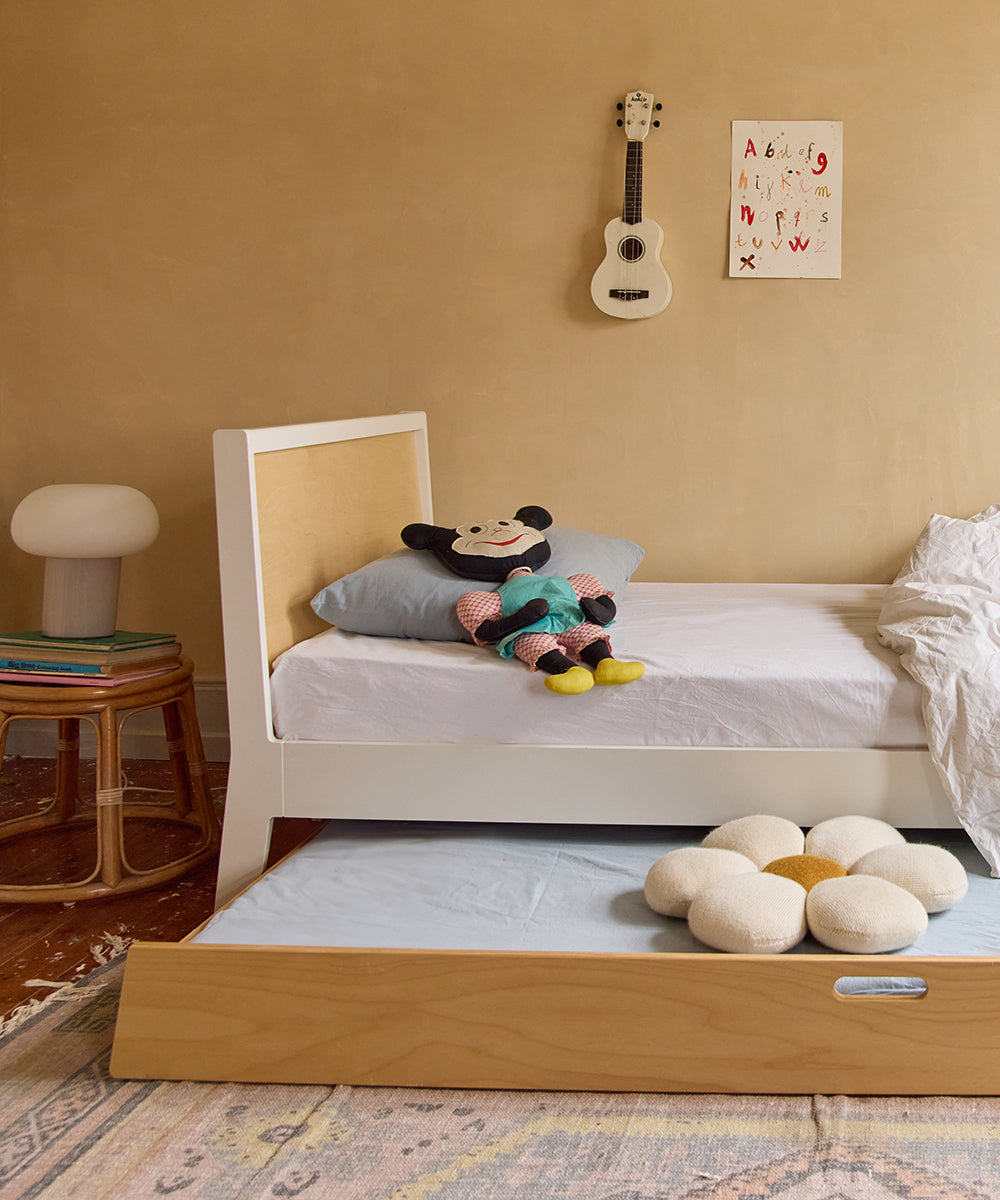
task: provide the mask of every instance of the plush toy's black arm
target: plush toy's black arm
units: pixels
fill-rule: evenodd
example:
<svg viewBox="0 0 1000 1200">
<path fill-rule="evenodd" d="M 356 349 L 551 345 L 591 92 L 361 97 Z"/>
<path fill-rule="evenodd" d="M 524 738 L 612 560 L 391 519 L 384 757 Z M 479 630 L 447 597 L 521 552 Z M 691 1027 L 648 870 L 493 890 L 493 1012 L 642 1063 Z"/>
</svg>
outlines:
<svg viewBox="0 0 1000 1200">
<path fill-rule="evenodd" d="M 579 603 L 588 621 L 601 626 L 607 626 L 616 616 L 616 605 L 610 596 L 606 595 L 597 598 L 585 597 L 581 598 Z"/>
<path fill-rule="evenodd" d="M 502 638 L 527 627 L 548 614 L 549 602 L 542 598 L 536 598 L 529 601 L 518 611 L 507 616 L 483 621 L 474 633 L 478 641 L 488 643 L 496 643 Z"/>
</svg>

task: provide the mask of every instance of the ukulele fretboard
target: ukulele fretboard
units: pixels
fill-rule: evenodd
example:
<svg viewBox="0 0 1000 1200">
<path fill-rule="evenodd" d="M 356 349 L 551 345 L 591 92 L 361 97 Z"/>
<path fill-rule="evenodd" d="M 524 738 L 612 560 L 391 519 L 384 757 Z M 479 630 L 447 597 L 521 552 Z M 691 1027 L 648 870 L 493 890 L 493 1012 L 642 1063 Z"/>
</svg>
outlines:
<svg viewBox="0 0 1000 1200">
<path fill-rule="evenodd" d="M 642 219 L 642 181 L 643 141 L 627 141 L 624 194 L 622 219 L 625 224 L 639 224 Z"/>
</svg>

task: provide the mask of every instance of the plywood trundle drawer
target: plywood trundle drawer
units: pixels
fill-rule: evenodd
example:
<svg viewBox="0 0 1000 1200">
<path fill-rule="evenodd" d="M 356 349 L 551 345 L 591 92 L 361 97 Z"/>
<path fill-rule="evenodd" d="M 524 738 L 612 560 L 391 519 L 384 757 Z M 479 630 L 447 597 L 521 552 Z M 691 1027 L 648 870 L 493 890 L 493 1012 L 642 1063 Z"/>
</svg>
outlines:
<svg viewBox="0 0 1000 1200">
<path fill-rule="evenodd" d="M 117 1077 L 400 1086 L 674 1092 L 875 1094 L 996 1094 L 1000 1080 L 1000 959 L 818 955 L 624 954 L 336 949 L 138 943 L 131 946 L 111 1069 Z M 842 976 L 885 975 L 890 971 L 926 981 L 923 996 L 845 996 L 836 992 Z"/>
</svg>

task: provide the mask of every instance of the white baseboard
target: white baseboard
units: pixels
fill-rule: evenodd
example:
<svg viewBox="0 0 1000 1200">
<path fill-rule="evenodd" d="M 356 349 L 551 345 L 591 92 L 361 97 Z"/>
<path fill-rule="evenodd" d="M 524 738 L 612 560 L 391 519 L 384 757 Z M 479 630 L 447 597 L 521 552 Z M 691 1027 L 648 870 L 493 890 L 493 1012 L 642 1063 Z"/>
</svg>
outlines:
<svg viewBox="0 0 1000 1200">
<path fill-rule="evenodd" d="M 224 762 L 229 760 L 229 735 L 225 684 L 221 682 L 199 682 L 195 681 L 195 696 L 201 734 L 207 762 Z M 122 729 L 122 758 L 164 760 L 168 757 L 160 709 L 137 712 L 127 717 Z M 27 757 L 55 757 L 55 722 L 32 718 L 14 719 L 10 724 L 5 754 Z M 88 733 L 89 722 L 83 721 L 81 725 L 81 754 L 93 758 L 93 735 Z"/>
</svg>

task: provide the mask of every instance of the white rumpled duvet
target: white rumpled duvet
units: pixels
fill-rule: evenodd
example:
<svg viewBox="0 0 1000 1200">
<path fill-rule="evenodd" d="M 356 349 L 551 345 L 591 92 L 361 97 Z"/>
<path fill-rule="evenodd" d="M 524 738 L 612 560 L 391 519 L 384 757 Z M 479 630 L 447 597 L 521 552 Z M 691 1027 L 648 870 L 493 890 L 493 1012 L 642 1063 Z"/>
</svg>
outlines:
<svg viewBox="0 0 1000 1200">
<path fill-rule="evenodd" d="M 927 524 L 898 577 L 886 591 L 878 625 L 879 640 L 901 655 L 901 663 L 921 687 L 928 748 L 959 819 L 989 864 L 993 877 L 1000 877 L 1000 505 L 995 505 L 965 521 L 935 514 Z"/>
</svg>

